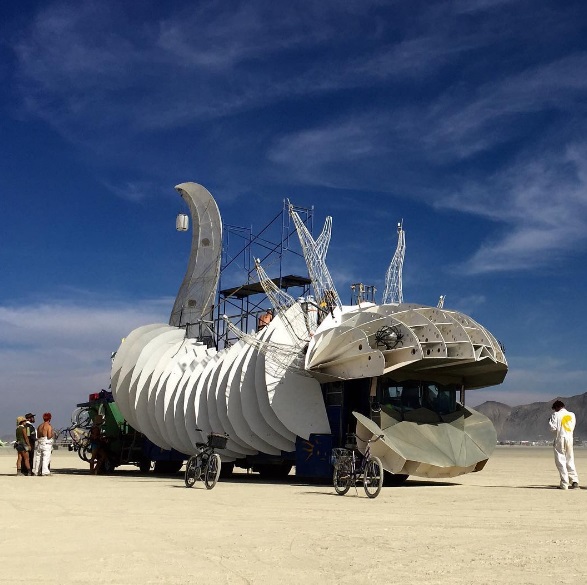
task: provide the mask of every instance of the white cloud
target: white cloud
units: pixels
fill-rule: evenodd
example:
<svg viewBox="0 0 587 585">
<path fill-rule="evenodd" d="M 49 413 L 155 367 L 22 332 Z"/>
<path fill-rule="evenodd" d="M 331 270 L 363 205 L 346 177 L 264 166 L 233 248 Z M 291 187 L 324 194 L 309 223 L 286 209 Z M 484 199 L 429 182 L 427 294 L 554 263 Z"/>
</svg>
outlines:
<svg viewBox="0 0 587 585">
<path fill-rule="evenodd" d="M 458 193 L 437 200 L 436 205 L 474 214 L 505 224 L 499 235 L 494 235 L 493 240 L 484 242 L 462 268 L 469 273 L 477 273 L 514 270 L 528 270 L 550 264 L 561 255 L 577 248 L 584 248 L 587 237 L 587 168 L 584 155 L 587 151 L 587 143 L 571 143 L 561 153 L 552 148 L 542 152 L 534 151 L 526 154 L 525 160 L 518 160 L 483 183 L 467 184 Z"/>
<path fill-rule="evenodd" d="M 572 363 L 556 358 L 550 355 L 537 355 L 529 357 L 513 356 L 507 356 L 509 369 L 505 381 L 502 385 L 485 389 L 472 391 L 467 394 L 467 402 L 474 406 L 488 400 L 493 400 L 513 406 L 540 401 L 548 401 L 558 396 L 573 396 L 585 392 L 586 386 L 587 370 L 574 367 Z"/>
<path fill-rule="evenodd" d="M 65 426 L 76 403 L 86 400 L 88 394 L 109 386 L 110 353 L 116 351 L 123 337 L 139 326 L 151 323 L 166 323 L 173 299 L 140 300 L 134 304 L 87 298 L 84 303 L 59 301 L 40 304 L 13 306 L 0 306 L 0 394 L 3 406 L 0 412 L 0 435 L 11 431 L 15 417 L 29 411 L 52 411 L 57 427 Z"/>
</svg>

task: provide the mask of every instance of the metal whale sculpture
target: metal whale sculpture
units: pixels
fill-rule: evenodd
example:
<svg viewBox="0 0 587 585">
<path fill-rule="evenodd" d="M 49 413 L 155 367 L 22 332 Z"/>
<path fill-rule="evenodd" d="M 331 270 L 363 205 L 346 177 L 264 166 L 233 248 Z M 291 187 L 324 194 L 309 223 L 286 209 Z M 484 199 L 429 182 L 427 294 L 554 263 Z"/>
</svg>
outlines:
<svg viewBox="0 0 587 585">
<path fill-rule="evenodd" d="M 349 307 L 341 304 L 325 261 L 330 238 L 331 218 L 327 218 L 324 229 L 316 241 L 290 207 L 315 293 L 315 301 L 297 300 L 277 288 L 258 264 L 260 282 L 275 311 L 275 318 L 257 333 L 245 333 L 227 323 L 241 340 L 233 346 L 217 350 L 204 344 L 202 332 L 211 328 L 211 309 L 220 271 L 222 229 L 219 211 L 209 191 L 194 183 L 184 183 L 175 187 L 190 208 L 194 230 L 189 265 L 171 314 L 170 324 L 147 325 L 131 332 L 118 350 L 112 365 L 111 384 L 115 400 L 128 422 L 157 445 L 190 454 L 209 432 L 227 432 L 230 438 L 220 453 L 224 461 L 237 461 L 257 454 L 272 455 L 294 451 L 298 437 L 332 433 L 325 397 L 329 388 L 345 385 L 349 395 L 360 386 L 369 395 L 369 405 L 353 412 L 360 449 L 365 449 L 367 439 L 381 435 L 383 439 L 371 444 L 371 452 L 379 456 L 388 473 L 426 477 L 450 477 L 482 469 L 496 444 L 496 433 L 488 418 L 456 401 L 457 392 L 502 383 L 508 368 L 501 345 L 485 328 L 461 312 L 401 302 L 401 267 L 406 244 L 402 235 L 387 278 L 397 286 L 399 278 L 399 300 L 380 305 L 365 302 Z"/>
</svg>

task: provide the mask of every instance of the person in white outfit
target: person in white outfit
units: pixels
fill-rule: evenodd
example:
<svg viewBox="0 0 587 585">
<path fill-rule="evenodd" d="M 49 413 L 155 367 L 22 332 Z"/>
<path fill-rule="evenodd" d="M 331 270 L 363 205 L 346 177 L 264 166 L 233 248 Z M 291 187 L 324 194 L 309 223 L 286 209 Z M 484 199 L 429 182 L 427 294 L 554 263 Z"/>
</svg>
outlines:
<svg viewBox="0 0 587 585">
<path fill-rule="evenodd" d="M 554 448 L 555 463 L 560 475 L 560 482 L 559 489 L 566 490 L 570 485 L 571 489 L 575 489 L 579 487 L 579 479 L 575 468 L 573 444 L 573 433 L 576 423 L 576 419 L 575 414 L 566 410 L 564 403 L 560 400 L 556 400 L 551 407 L 554 411 L 550 419 L 549 425 L 552 432 L 556 433 L 556 437 L 553 444 Z"/>
<path fill-rule="evenodd" d="M 52 413 L 43 413 L 43 423 L 37 428 L 37 439 L 35 447 L 35 453 L 33 463 L 33 471 L 34 475 L 50 476 L 50 472 L 49 468 L 53 445 L 53 429 L 51 425 Z"/>
</svg>

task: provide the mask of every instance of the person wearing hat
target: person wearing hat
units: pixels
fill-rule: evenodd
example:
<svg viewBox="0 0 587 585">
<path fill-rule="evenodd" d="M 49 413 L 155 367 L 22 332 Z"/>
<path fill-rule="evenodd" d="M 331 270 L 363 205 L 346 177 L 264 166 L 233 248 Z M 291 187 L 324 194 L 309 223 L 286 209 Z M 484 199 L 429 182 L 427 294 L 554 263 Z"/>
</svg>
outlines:
<svg viewBox="0 0 587 585">
<path fill-rule="evenodd" d="M 52 415 L 48 412 L 43 414 L 43 423 L 37 428 L 37 439 L 35 453 L 33 463 L 33 474 L 37 475 L 50 476 L 50 471 L 49 467 L 52 453 L 54 433 L 51 423 Z"/>
<path fill-rule="evenodd" d="M 31 473 L 28 453 L 32 450 L 25 426 L 27 419 L 20 415 L 16 420 L 17 427 L 16 428 L 16 440 L 15 447 L 17 451 L 17 460 L 16 464 L 17 470 L 17 475 L 30 475 Z"/>
<path fill-rule="evenodd" d="M 26 421 L 25 428 L 28 436 L 31 449 L 29 452 L 29 468 L 32 469 L 33 467 L 34 451 L 35 451 L 36 439 L 35 414 L 28 412 L 30 413 L 25 414 Z"/>
<path fill-rule="evenodd" d="M 567 490 L 570 482 L 570 489 L 577 489 L 579 486 L 579 479 L 575 467 L 574 461 L 573 438 L 573 433 L 576 423 L 576 418 L 574 413 L 568 411 L 561 400 L 557 400 L 552 404 L 553 413 L 550 419 L 549 424 L 551 431 L 557 434 L 553 444 L 554 449 L 555 463 L 560 475 L 560 480 L 559 489 Z"/>
</svg>

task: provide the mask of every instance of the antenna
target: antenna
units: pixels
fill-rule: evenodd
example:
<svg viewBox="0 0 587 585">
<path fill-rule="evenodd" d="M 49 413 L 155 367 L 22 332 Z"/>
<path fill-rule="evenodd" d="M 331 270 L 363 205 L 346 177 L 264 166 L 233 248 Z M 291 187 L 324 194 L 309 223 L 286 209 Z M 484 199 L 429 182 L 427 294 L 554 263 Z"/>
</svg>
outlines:
<svg viewBox="0 0 587 585">
<path fill-rule="evenodd" d="M 385 287 L 382 300 L 382 304 L 390 304 L 395 303 L 399 304 L 403 302 L 402 277 L 403 264 L 405 255 L 405 233 L 403 229 L 403 219 L 397 225 L 398 240 L 397 247 L 385 277 Z"/>
<path fill-rule="evenodd" d="M 440 295 L 439 300 L 437 306 L 437 308 L 442 309 L 444 305 L 445 297 L 447 295 Z"/>
</svg>

